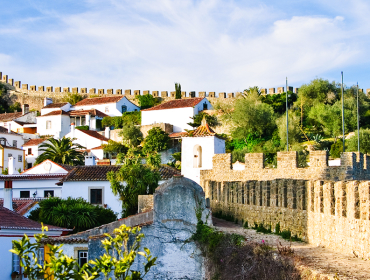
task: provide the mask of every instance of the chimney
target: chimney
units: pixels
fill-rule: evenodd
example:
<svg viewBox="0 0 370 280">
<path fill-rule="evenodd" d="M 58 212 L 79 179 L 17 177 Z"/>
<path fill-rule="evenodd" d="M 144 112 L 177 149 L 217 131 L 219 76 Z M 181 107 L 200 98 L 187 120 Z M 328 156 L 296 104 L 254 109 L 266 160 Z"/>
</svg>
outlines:
<svg viewBox="0 0 370 280">
<path fill-rule="evenodd" d="M 22 115 L 24 115 L 28 113 L 29 113 L 29 105 L 27 104 L 23 104 L 22 107 Z"/>
<path fill-rule="evenodd" d="M 95 160 L 95 156 L 85 156 L 85 166 L 92 166 L 96 165 Z"/>
<path fill-rule="evenodd" d="M 12 190 L 12 181 L 4 181 L 4 205 L 3 203 L 4 208 L 6 208 L 13 211 L 12 202 L 13 195 Z"/>
<path fill-rule="evenodd" d="M 75 123 L 71 123 L 71 132 L 72 138 L 74 138 L 75 132 Z"/>
<path fill-rule="evenodd" d="M 20 173 L 16 170 L 15 163 L 15 158 L 13 157 L 8 157 L 8 175 L 11 175 L 18 174 Z"/>
<path fill-rule="evenodd" d="M 11 123 L 8 123 L 8 133 L 11 133 Z"/>
<path fill-rule="evenodd" d="M 86 117 L 86 123 L 85 126 L 86 124 L 89 128 L 90 130 L 90 114 L 87 114 Z"/>
<path fill-rule="evenodd" d="M 109 139 L 110 139 L 110 128 L 108 125 L 105 129 L 105 135 L 104 136 Z"/>
<path fill-rule="evenodd" d="M 50 98 L 45 97 L 44 100 L 44 107 L 48 105 L 53 103 L 52 99 Z"/>
</svg>

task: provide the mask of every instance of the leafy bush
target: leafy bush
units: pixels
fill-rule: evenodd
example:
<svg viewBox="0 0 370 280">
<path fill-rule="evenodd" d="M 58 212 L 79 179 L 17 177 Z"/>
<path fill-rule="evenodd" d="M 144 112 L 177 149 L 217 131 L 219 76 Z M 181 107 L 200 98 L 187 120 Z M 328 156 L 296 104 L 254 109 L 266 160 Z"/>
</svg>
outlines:
<svg viewBox="0 0 370 280">
<path fill-rule="evenodd" d="M 102 126 L 105 127 L 114 127 L 115 129 L 119 129 L 124 127 L 126 125 L 132 124 L 136 125 L 140 125 L 141 123 L 141 112 L 139 111 L 136 111 L 132 112 L 126 112 L 121 115 L 123 116 L 113 117 L 104 117 L 102 121 Z"/>
<path fill-rule="evenodd" d="M 145 109 L 150 108 L 158 104 L 159 104 L 159 102 L 158 98 L 152 97 L 154 96 L 150 94 L 147 94 L 143 95 L 139 95 L 135 96 L 135 99 L 137 99 L 140 107 L 141 109 Z"/>
<path fill-rule="evenodd" d="M 66 102 L 71 103 L 69 104 L 74 105 L 78 102 L 84 99 L 85 97 L 86 99 L 86 95 L 81 95 L 78 93 L 73 93 L 69 92 L 64 96 L 63 101 Z"/>
<path fill-rule="evenodd" d="M 143 149 L 143 153 L 145 154 L 153 152 L 157 152 L 168 149 L 170 141 L 170 138 L 168 134 L 158 127 L 154 127 L 148 131 L 148 135 L 147 136 L 144 140 Z"/>
<path fill-rule="evenodd" d="M 330 149 L 330 156 L 333 158 L 340 158 L 341 154 L 343 151 L 343 141 L 340 139 L 339 139 L 333 144 L 332 145 Z"/>
<path fill-rule="evenodd" d="M 78 126 L 74 127 L 77 129 L 84 130 L 89 130 L 89 126 L 87 125 L 83 125 L 85 126 Z"/>
<path fill-rule="evenodd" d="M 366 154 L 370 154 L 370 129 L 360 129 L 360 152 Z M 356 129 L 355 134 L 355 136 L 345 141 L 348 143 L 348 150 L 351 151 L 356 151 L 357 153 L 358 147 L 358 132 Z"/>
<path fill-rule="evenodd" d="M 202 111 L 193 117 L 191 119 L 194 121 L 187 124 L 195 128 L 200 126 L 203 119 L 204 118 L 206 119 L 207 123 L 210 127 L 215 127 L 219 125 L 217 118 L 215 115 L 210 115 L 205 112 Z"/>
</svg>

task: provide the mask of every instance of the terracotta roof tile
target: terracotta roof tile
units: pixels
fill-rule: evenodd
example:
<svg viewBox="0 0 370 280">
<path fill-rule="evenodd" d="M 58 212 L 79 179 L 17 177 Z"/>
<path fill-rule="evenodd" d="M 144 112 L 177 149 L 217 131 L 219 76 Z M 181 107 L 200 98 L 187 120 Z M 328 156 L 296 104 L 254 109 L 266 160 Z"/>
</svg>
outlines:
<svg viewBox="0 0 370 280">
<path fill-rule="evenodd" d="M 62 103 L 52 103 L 48 105 L 43 107 L 42 109 L 51 108 L 60 108 L 66 105 L 67 103 L 68 105 L 68 102 L 64 102 Z"/>
<path fill-rule="evenodd" d="M 48 139 L 42 138 L 39 138 L 35 139 L 31 139 L 24 144 L 23 147 L 30 146 L 35 146 L 40 144 L 47 140 Z"/>
<path fill-rule="evenodd" d="M 115 172 L 119 170 L 121 166 L 117 165 L 111 166 L 112 165 L 108 165 L 100 166 L 96 165 L 94 166 L 78 166 L 74 168 L 67 175 L 62 181 L 64 182 L 69 181 L 106 181 L 107 179 L 107 173 L 111 171 Z"/>
<path fill-rule="evenodd" d="M 122 99 L 124 96 L 120 95 L 122 96 L 111 96 L 105 97 L 87 98 L 82 100 L 76 103 L 75 106 L 80 106 L 93 105 L 109 103 L 115 103 Z"/>
<path fill-rule="evenodd" d="M 94 109 L 89 109 L 91 110 L 77 110 L 69 111 L 69 115 L 72 116 L 81 116 L 89 114 L 93 116 L 97 116 L 103 118 L 108 116 L 108 115 L 98 110 Z"/>
<path fill-rule="evenodd" d="M 69 113 L 62 110 L 57 110 L 50 112 L 46 114 L 39 116 L 40 117 L 50 116 L 61 115 L 69 115 Z"/>
<path fill-rule="evenodd" d="M 213 136 L 223 139 L 223 138 L 218 135 L 211 129 L 205 119 L 203 119 L 201 125 L 197 128 L 194 130 L 186 132 L 182 137 L 198 137 Z"/>
<path fill-rule="evenodd" d="M 26 213 L 42 199 L 38 198 L 13 198 L 12 201 L 12 206 L 14 211 L 19 214 L 22 215 L 26 214 Z M 4 198 L 0 198 L 0 207 L 3 207 Z"/>
<path fill-rule="evenodd" d="M 198 98 L 194 98 L 180 99 L 172 100 L 150 108 L 142 110 L 143 111 L 162 110 L 167 109 L 182 108 L 189 107 L 193 107 L 195 106 L 203 100 L 205 98 L 201 98 L 199 96 Z"/>
<path fill-rule="evenodd" d="M 18 112 L 14 113 L 6 113 L 0 114 L 0 121 L 3 122 L 10 121 L 14 119 L 18 118 L 22 116 L 22 112 Z"/>
<path fill-rule="evenodd" d="M 103 141 L 108 141 L 109 139 L 104 136 L 100 134 L 96 131 L 88 130 L 84 130 L 76 129 L 92 137 L 99 139 Z"/>
<path fill-rule="evenodd" d="M 2 207 L 0 207 L 0 229 L 16 229 L 37 230 L 41 230 L 41 223 L 34 221 L 22 216 L 21 215 L 6 208 Z M 71 230 L 62 228 L 54 226 L 48 225 L 47 224 L 49 231 L 73 231 Z"/>
<path fill-rule="evenodd" d="M 183 136 L 187 135 L 187 132 L 174 132 L 176 133 L 172 133 L 168 136 L 171 138 L 179 138 Z"/>
<path fill-rule="evenodd" d="M 162 180 L 166 180 L 171 178 L 176 175 L 181 175 L 181 172 L 175 168 L 171 167 L 167 165 L 162 165 L 159 170 L 159 171 L 161 175 Z"/>
<path fill-rule="evenodd" d="M 56 179 L 60 179 L 64 178 L 67 174 L 58 174 L 55 173 L 51 174 L 27 174 L 7 175 L 0 175 L 0 182 L 3 181 L 11 181 L 9 180 L 15 181 L 34 180 L 45 180 Z"/>
</svg>

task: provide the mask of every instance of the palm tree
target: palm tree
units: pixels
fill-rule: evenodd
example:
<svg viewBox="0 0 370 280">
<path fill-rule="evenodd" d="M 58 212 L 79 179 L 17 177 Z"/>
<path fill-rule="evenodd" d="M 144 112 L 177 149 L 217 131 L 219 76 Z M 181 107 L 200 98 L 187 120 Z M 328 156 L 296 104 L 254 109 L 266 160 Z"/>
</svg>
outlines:
<svg viewBox="0 0 370 280">
<path fill-rule="evenodd" d="M 56 163 L 62 164 L 75 165 L 84 165 L 84 156 L 81 150 L 86 148 L 82 146 L 73 142 L 74 138 L 72 139 L 68 137 L 64 137 L 59 139 L 50 138 L 39 147 L 42 148 L 38 151 L 44 152 L 37 157 L 35 164 L 38 164 L 48 159 Z"/>
</svg>

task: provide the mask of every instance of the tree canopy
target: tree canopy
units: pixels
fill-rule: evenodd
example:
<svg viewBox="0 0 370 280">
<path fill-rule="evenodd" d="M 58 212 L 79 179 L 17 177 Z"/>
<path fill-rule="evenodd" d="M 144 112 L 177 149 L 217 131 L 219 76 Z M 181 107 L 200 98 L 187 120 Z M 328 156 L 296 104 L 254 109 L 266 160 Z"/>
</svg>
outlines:
<svg viewBox="0 0 370 280">
<path fill-rule="evenodd" d="M 74 166 L 77 165 L 84 165 L 84 157 L 83 153 L 80 149 L 85 149 L 85 147 L 73 142 L 74 139 L 64 137 L 60 139 L 48 138 L 45 142 L 40 145 L 39 151 L 44 152 L 38 156 L 35 163 L 38 164 L 48 159 L 56 163 L 62 164 L 66 164 Z"/>
<path fill-rule="evenodd" d="M 144 154 L 147 154 L 153 152 L 157 152 L 168 149 L 170 140 L 170 138 L 168 134 L 158 127 L 154 127 L 148 131 L 148 136 L 144 139 L 143 148 L 142 150 Z"/>
<path fill-rule="evenodd" d="M 143 95 L 138 95 L 134 97 L 138 100 L 140 108 L 143 109 L 151 108 L 152 107 L 158 104 L 159 104 L 159 102 L 158 98 L 152 97 L 154 96 L 150 94 L 147 94 Z"/>
<path fill-rule="evenodd" d="M 205 118 L 209 126 L 214 127 L 218 126 L 219 124 L 219 123 L 216 116 L 214 115 L 210 115 L 207 113 L 202 111 L 193 117 L 191 119 L 194 121 L 187 124 L 195 128 L 200 126 L 203 119 L 204 118 Z"/>
</svg>

